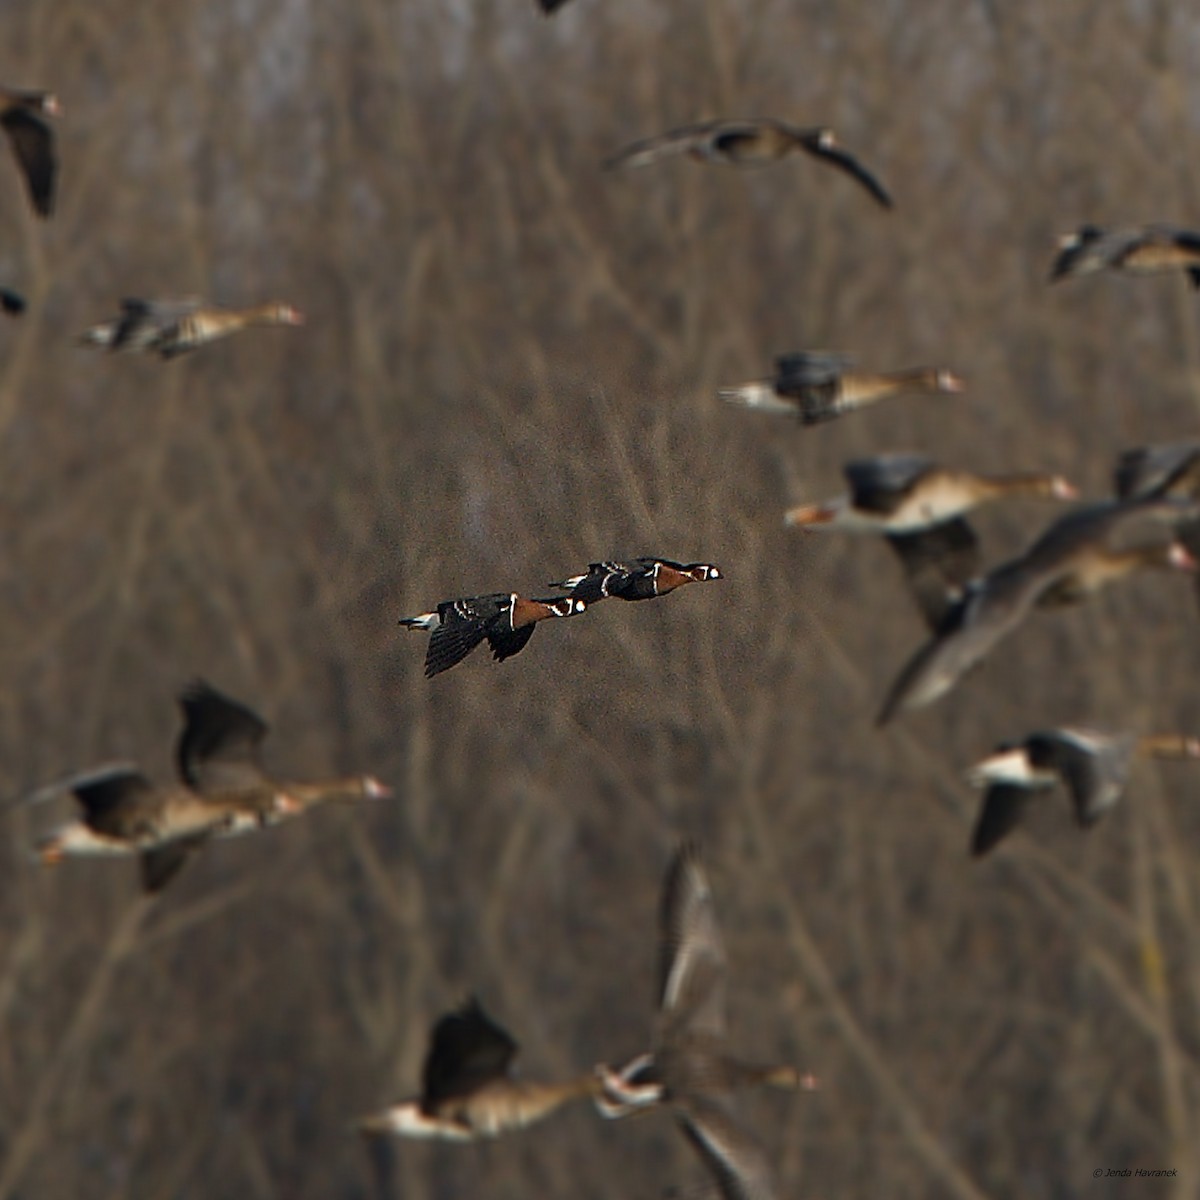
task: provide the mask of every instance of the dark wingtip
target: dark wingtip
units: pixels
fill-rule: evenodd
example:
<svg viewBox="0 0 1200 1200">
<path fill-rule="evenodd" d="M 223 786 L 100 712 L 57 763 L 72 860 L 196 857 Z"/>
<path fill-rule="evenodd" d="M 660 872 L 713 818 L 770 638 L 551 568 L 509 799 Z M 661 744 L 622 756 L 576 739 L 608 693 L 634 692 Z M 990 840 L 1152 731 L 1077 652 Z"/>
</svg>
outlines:
<svg viewBox="0 0 1200 1200">
<path fill-rule="evenodd" d="M 0 288 L 0 308 L 9 315 L 16 316 L 23 314 L 26 308 L 26 302 L 18 293 L 6 288 Z"/>
</svg>

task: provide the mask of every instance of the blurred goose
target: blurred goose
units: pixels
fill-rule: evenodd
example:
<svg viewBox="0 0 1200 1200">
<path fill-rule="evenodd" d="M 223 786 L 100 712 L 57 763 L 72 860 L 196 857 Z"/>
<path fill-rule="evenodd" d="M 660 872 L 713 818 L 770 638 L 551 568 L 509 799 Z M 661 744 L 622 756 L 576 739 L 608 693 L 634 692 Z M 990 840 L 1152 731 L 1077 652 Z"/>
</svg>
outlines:
<svg viewBox="0 0 1200 1200">
<path fill-rule="evenodd" d="M 287 303 L 269 302 L 243 308 L 225 308 L 205 304 L 195 297 L 177 300 L 152 300 L 129 298 L 121 300 L 121 317 L 91 326 L 80 335 L 80 343 L 105 347 L 111 351 L 125 350 L 155 353 L 164 359 L 169 359 L 252 326 L 298 326 L 304 323 L 303 314 Z"/>
<path fill-rule="evenodd" d="M 24 314 L 26 307 L 26 302 L 20 294 L 6 287 L 0 287 L 0 310 L 10 316 L 18 316 Z"/>
<path fill-rule="evenodd" d="M 1068 277 L 1091 274 L 1105 269 L 1132 273 L 1146 273 L 1184 269 L 1194 287 L 1200 287 L 1200 233 L 1162 224 L 1107 230 L 1086 223 L 1076 231 L 1059 239 L 1059 251 L 1051 267 L 1050 282 Z"/>
<path fill-rule="evenodd" d="M 940 466 L 922 455 L 887 454 L 845 463 L 843 470 L 850 492 L 825 503 L 795 506 L 785 513 L 785 524 L 807 530 L 832 530 L 883 535 L 900 560 L 910 588 L 928 624 L 936 630 L 951 605 L 981 568 L 978 541 L 964 514 L 984 503 L 1010 496 L 1028 496 L 1064 500 L 1076 499 L 1078 490 L 1060 475 L 1040 473 L 985 475 Z"/>
<path fill-rule="evenodd" d="M 804 425 L 819 424 L 900 393 L 951 394 L 962 392 L 964 385 L 959 377 L 944 368 L 923 367 L 885 372 L 871 372 L 852 369 L 853 358 L 838 353 L 811 351 L 801 351 L 776 357 L 776 376 L 720 390 L 720 397 L 730 403 L 771 412 L 797 416 Z"/>
<path fill-rule="evenodd" d="M 432 632 L 425 661 L 425 676 L 431 677 L 457 664 L 486 639 L 496 661 L 502 661 L 520 652 L 530 639 L 537 622 L 545 619 L 575 616 L 585 611 L 587 603 L 572 596 L 530 600 L 515 593 L 496 593 L 441 602 L 435 611 L 399 619 L 398 623 L 404 627 Z"/>
<path fill-rule="evenodd" d="M 1114 472 L 1114 490 L 1119 499 L 1131 501 L 1135 500 L 1174 499 L 1185 501 L 1200 501 L 1200 442 L 1180 442 L 1139 447 L 1125 451 L 1119 456 Z M 1177 527 L 1176 536 L 1192 556 L 1200 560 L 1200 517 L 1182 520 Z M 1200 574 L 1196 582 L 1200 590 Z"/>
<path fill-rule="evenodd" d="M 362 1119 L 358 1124 L 364 1133 L 464 1141 L 493 1137 L 527 1126 L 546 1117 L 572 1099 L 596 1094 L 600 1083 L 593 1072 L 558 1084 L 515 1079 L 509 1069 L 519 1047 L 512 1037 L 486 1014 L 474 997 L 461 1008 L 441 1017 L 433 1028 L 424 1064 L 420 1095 Z"/>
<path fill-rule="evenodd" d="M 1135 758 L 1200 759 L 1200 739 L 1175 735 L 1139 736 L 1071 726 L 1031 733 L 1021 742 L 1005 743 L 971 770 L 971 782 L 985 790 L 983 806 L 972 837 L 971 849 L 975 857 L 985 854 L 1018 824 L 1033 794 L 1062 782 L 1070 795 L 1078 824 L 1086 829 L 1121 799 Z"/>
<path fill-rule="evenodd" d="M 610 596 L 631 602 L 661 596 L 690 583 L 722 579 L 723 575 L 717 566 L 705 563 L 682 563 L 650 557 L 641 557 L 629 562 L 608 561 L 590 564 L 587 572 L 547 585 L 567 591 L 575 598 L 591 604 Z"/>
<path fill-rule="evenodd" d="M 188 684 L 178 698 L 186 723 L 176 746 L 176 761 L 180 778 L 200 795 L 208 797 L 262 793 L 285 793 L 290 802 L 284 811 L 277 806 L 269 812 L 266 823 L 273 823 L 328 801 L 388 798 L 392 791 L 372 775 L 357 775 L 302 782 L 277 782 L 265 775 L 260 762 L 261 743 L 270 729 L 260 716 L 248 707 L 228 697 L 201 679 Z M 249 825 L 235 821 L 225 832 L 242 832 Z"/>
<path fill-rule="evenodd" d="M 1162 540 L 1164 527 L 1169 533 L 1195 507 L 1168 501 L 1145 501 L 1094 505 L 1067 515 L 1052 525 L 1024 555 L 971 582 L 959 601 L 953 604 L 933 638 L 913 656 L 892 685 L 877 722 L 882 726 L 900 711 L 926 706 L 944 695 L 1006 635 L 1014 630 L 1035 606 L 1049 606 L 1079 602 L 1101 588 L 1144 567 L 1196 570 L 1196 561 L 1178 541 Z"/>
<path fill-rule="evenodd" d="M 204 796 L 185 788 L 157 788 L 139 770 L 116 765 L 69 780 L 62 786 L 71 791 L 84 811 L 81 817 L 53 831 L 39 843 L 38 850 L 42 863 L 55 864 L 67 856 L 140 855 L 143 889 L 148 892 L 158 892 L 180 870 L 189 855 L 209 838 L 236 825 L 256 826 L 291 807 L 285 793 L 254 791 Z"/>
<path fill-rule="evenodd" d="M 765 1197 L 772 1195 L 769 1170 L 759 1148 L 728 1113 L 723 1097 L 742 1087 L 765 1084 L 788 1088 L 815 1088 L 816 1081 L 789 1065 L 750 1064 L 728 1054 L 725 1006 L 727 962 L 716 919 L 711 889 L 695 846 L 685 843 L 673 858 L 665 881 L 660 918 L 661 963 L 657 1028 L 652 1049 L 619 1068 L 597 1067 L 603 1087 L 595 1101 L 602 1114 L 613 1119 L 648 1105 L 671 1104 L 685 1132 L 716 1177 L 723 1196 Z"/>
<path fill-rule="evenodd" d="M 841 149 L 833 131 L 825 127 L 799 128 L 774 118 L 749 118 L 745 119 L 719 119 L 688 125 L 630 144 L 605 161 L 604 166 L 610 169 L 643 166 L 668 157 L 688 156 L 699 161 L 745 166 L 776 161 L 792 151 L 803 151 L 851 177 L 883 207 L 891 208 L 894 202 L 880 182 L 858 159 Z"/>
<path fill-rule="evenodd" d="M 61 107 L 56 96 L 49 91 L 29 91 L 0 88 L 0 122 L 25 181 L 29 197 L 35 211 L 41 218 L 50 216 L 54 207 L 57 164 L 54 132 L 43 117 L 60 115 Z"/>
</svg>

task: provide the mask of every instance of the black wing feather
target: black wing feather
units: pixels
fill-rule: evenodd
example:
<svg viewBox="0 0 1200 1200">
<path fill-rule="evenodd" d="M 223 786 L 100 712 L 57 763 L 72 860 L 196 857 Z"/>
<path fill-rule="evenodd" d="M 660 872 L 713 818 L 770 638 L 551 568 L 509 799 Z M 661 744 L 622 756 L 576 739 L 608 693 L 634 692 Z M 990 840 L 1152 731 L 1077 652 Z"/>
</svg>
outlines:
<svg viewBox="0 0 1200 1200">
<path fill-rule="evenodd" d="M 518 1047 L 514 1039 L 502 1028 L 489 1018 L 476 998 L 472 997 L 463 1007 L 440 1018 L 433 1029 L 429 1050 L 423 1068 L 422 1108 L 428 1112 L 443 1100 L 472 1092 L 487 1082 L 505 1076 Z"/>
<path fill-rule="evenodd" d="M 0 120 L 25 179 L 29 195 L 35 211 L 43 218 L 51 215 L 54 205 L 57 168 L 53 132 L 45 122 L 24 108 L 12 108 Z"/>
<path fill-rule="evenodd" d="M 251 709 L 223 694 L 203 680 L 197 679 L 187 686 L 177 699 L 186 721 L 176 746 L 176 762 L 180 777 L 190 786 L 203 793 L 251 786 L 261 781 L 262 773 L 259 763 L 260 746 L 269 729 L 268 725 Z"/>
<path fill-rule="evenodd" d="M 1015 784 L 997 783 L 988 787 L 984 796 L 983 806 L 972 836 L 971 853 L 976 857 L 984 855 L 1018 825 L 1033 793 L 1029 788 Z"/>
<path fill-rule="evenodd" d="M 929 628 L 936 633 L 941 629 L 951 608 L 962 598 L 967 584 L 979 574 L 980 558 L 978 541 L 968 521 L 960 516 L 926 530 L 900 534 L 888 533 L 885 538 L 902 563 L 908 585 Z"/>
<path fill-rule="evenodd" d="M 486 636 L 495 660 L 502 661 L 520 652 L 530 639 L 536 626 L 535 624 L 529 624 L 514 630 L 500 626 L 489 631 Z"/>
</svg>

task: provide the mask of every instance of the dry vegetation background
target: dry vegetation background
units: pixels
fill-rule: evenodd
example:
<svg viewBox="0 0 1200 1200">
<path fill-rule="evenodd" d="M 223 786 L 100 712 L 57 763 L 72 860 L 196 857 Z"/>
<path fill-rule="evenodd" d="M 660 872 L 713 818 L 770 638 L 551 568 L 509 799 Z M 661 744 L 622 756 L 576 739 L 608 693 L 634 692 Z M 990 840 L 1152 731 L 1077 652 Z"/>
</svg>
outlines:
<svg viewBox="0 0 1200 1200">
<path fill-rule="evenodd" d="M 1059 469 L 1100 495 L 1119 448 L 1196 433 L 1198 301 L 1181 278 L 1044 283 L 1055 235 L 1082 222 L 1199 221 L 1200 16 L 1165 0 L 861 0 L 577 0 L 548 22 L 525 0 L 218 0 L 200 5 L 4 0 L 4 82 L 56 88 L 63 100 L 60 209 L 48 224 L 33 221 L 7 155 L 0 164 L 3 279 L 29 294 L 31 313 L 0 328 L 0 458 L 6 551 L 0 564 L 0 790 L 10 796 L 97 761 L 129 757 L 168 779 L 177 688 L 200 672 L 272 721 L 268 763 L 285 777 L 372 769 L 398 789 L 395 802 L 327 810 L 264 835 L 212 847 L 156 902 L 139 899 L 132 863 L 80 862 L 42 871 L 26 848 L 57 810 L 6 813 L 0 898 L 0 1200 L 123 1198 L 654 1197 L 698 1170 L 665 1113 L 607 1126 L 582 1106 L 529 1133 L 477 1148 L 403 1143 L 373 1162 L 348 1120 L 412 1090 L 431 1019 L 473 989 L 520 1040 L 527 1074 L 553 1075 L 640 1049 L 649 1029 L 658 883 L 680 835 L 703 840 L 733 963 L 733 1037 L 748 1056 L 792 1058 L 824 1080 L 818 1095 L 747 1097 L 787 1197 L 953 1198 L 1200 1195 L 1200 779 L 1181 764 L 1140 767 L 1129 801 L 1084 839 L 1057 798 L 986 862 L 965 853 L 975 803 L 961 770 L 1000 739 L 1069 719 L 1197 731 L 1195 600 L 1179 579 L 1141 578 L 1078 611 L 1036 618 L 947 701 L 878 733 L 871 722 L 884 688 L 924 634 L 883 545 L 786 534 L 783 507 L 838 492 L 846 457 L 909 448 L 980 469 Z M 498 668 L 481 653 L 432 683 L 421 677 L 425 640 L 394 624 L 448 596 L 539 586 L 601 557 L 641 553 L 717 562 L 728 581 L 546 627 L 519 659 Z M 880 369 L 934 361 L 969 377 L 964 398 L 908 399 L 814 430 L 721 405 L 716 388 L 766 373 L 773 353 L 809 345 L 845 349 Z M 830 124 L 895 193 L 897 211 L 883 214 L 849 180 L 803 157 L 745 174 L 679 162 L 609 178 L 597 162 L 624 142 L 706 116 L 751 114 Z M 124 295 L 193 293 L 236 304 L 280 296 L 307 310 L 306 329 L 259 331 L 172 364 L 86 352 L 70 338 Z M 1022 504 L 979 520 L 992 557 L 1008 556 L 1054 513 Z M 1091 1179 L 1096 1167 L 1177 1168 L 1171 1184 Z"/>
</svg>

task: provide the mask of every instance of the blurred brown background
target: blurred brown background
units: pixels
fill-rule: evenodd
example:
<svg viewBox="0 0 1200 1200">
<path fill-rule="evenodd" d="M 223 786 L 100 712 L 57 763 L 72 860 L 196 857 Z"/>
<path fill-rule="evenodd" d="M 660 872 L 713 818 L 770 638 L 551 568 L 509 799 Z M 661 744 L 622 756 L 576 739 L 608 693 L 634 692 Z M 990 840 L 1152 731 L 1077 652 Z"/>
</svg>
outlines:
<svg viewBox="0 0 1200 1200">
<path fill-rule="evenodd" d="M 371 1163 L 349 1120 L 413 1090 L 430 1020 L 474 989 L 523 1044 L 524 1071 L 547 1076 L 641 1049 L 650 1028 L 659 879 L 680 835 L 703 841 L 732 962 L 732 1035 L 747 1056 L 791 1058 L 823 1079 L 817 1095 L 747 1097 L 787 1197 L 1126 1197 L 1133 1180 L 1091 1180 L 1097 1167 L 1177 1168 L 1155 1196 L 1200 1195 L 1200 779 L 1184 765 L 1140 766 L 1128 802 L 1083 838 L 1057 795 L 986 862 L 965 852 L 976 804 L 961 771 L 999 739 L 1070 719 L 1197 732 L 1195 599 L 1184 581 L 1152 574 L 1075 611 L 1036 617 L 948 699 L 879 733 L 871 723 L 885 687 L 924 635 L 884 545 L 785 533 L 784 506 L 837 493 L 848 456 L 910 448 L 977 469 L 1057 469 L 1099 496 L 1119 448 L 1196 433 L 1198 300 L 1181 277 L 1044 282 L 1056 235 L 1083 222 L 1199 221 L 1200 16 L 1167 1 L 575 0 L 549 21 L 527 0 L 217 0 L 199 5 L 5 0 L 3 81 L 60 94 L 61 199 L 53 221 L 35 222 L 7 154 L 0 163 L 1 272 L 32 301 L 26 318 L 1 327 L 0 790 L 8 797 L 95 762 L 125 757 L 168 779 L 177 689 L 198 672 L 272 721 L 267 764 L 284 777 L 371 769 L 398 789 L 396 801 L 325 810 L 264 835 L 211 847 L 143 914 L 132 863 L 81 861 L 42 871 L 27 849 L 59 807 L 5 813 L 0 921 L 0 1200 L 655 1197 L 699 1171 L 665 1113 L 607 1126 L 584 1105 L 492 1146 L 395 1144 L 390 1163 Z M 546 629 L 502 668 L 481 653 L 431 683 L 420 672 L 426 641 L 394 623 L 449 596 L 541 586 L 603 557 L 646 553 L 718 562 L 729 578 L 646 605 L 610 604 Z M 969 378 L 965 397 L 902 399 L 816 430 L 722 405 L 715 389 L 768 373 L 774 353 L 803 346 L 850 350 L 869 368 L 943 363 Z M 802 155 L 749 173 L 674 162 L 613 177 L 597 163 L 625 142 L 706 116 L 762 114 L 832 126 L 895 193 L 897 211 L 883 214 L 852 182 Z M 125 295 L 189 293 L 236 305 L 279 296 L 307 311 L 305 330 L 258 330 L 175 363 L 87 352 L 71 338 Z M 1012 554 L 1057 512 L 1026 503 L 979 518 L 991 559 Z"/>
</svg>

